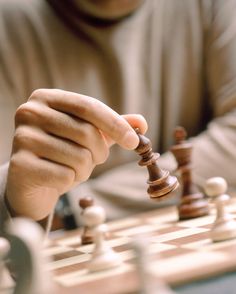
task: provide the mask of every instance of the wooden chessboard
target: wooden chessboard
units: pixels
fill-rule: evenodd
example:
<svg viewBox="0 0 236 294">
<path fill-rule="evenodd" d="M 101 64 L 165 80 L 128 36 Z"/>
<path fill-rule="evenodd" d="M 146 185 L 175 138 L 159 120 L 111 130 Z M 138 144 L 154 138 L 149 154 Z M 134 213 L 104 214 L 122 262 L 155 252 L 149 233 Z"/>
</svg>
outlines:
<svg viewBox="0 0 236 294">
<path fill-rule="evenodd" d="M 137 275 L 135 271 L 134 253 L 131 248 L 130 243 L 135 236 L 141 236 L 146 238 L 149 264 L 148 271 L 153 278 L 158 277 L 164 280 L 173 286 L 184 284 L 188 282 L 204 279 L 232 271 L 236 270 L 236 259 L 234 258 L 236 247 L 236 239 L 217 243 L 213 243 L 209 238 L 209 231 L 215 218 L 215 211 L 212 207 L 210 215 L 192 220 L 178 221 L 177 211 L 175 207 L 169 207 L 141 214 L 117 221 L 111 222 L 107 224 L 110 231 L 110 235 L 108 241 L 115 251 L 119 252 L 124 262 L 121 267 L 96 273 L 89 273 L 85 266 L 91 257 L 92 250 L 94 245 L 80 245 L 80 237 L 79 230 L 68 233 L 65 236 L 57 238 L 51 241 L 45 250 L 45 254 L 54 260 L 48 265 L 48 269 L 54 274 L 54 280 L 58 285 L 62 293 L 75 293 L 76 290 L 80 293 L 137 293 L 138 286 Z M 232 213 L 236 217 L 236 202 L 232 202 L 228 207 L 228 211 Z"/>
</svg>

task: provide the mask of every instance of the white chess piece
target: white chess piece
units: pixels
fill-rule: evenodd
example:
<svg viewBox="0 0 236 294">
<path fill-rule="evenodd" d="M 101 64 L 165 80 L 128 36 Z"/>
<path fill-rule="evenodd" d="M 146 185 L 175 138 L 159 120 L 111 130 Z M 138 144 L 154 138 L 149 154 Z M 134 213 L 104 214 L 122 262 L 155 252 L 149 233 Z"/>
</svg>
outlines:
<svg viewBox="0 0 236 294">
<path fill-rule="evenodd" d="M 16 275 L 16 285 L 14 293 L 21 294 L 35 294 L 54 293 L 50 272 L 46 272 L 45 268 L 46 260 L 43 254 L 43 239 L 44 233 L 40 225 L 33 221 L 25 218 L 15 218 L 7 224 L 6 229 L 11 246 L 10 257 L 14 271 Z"/>
<path fill-rule="evenodd" d="M 107 227 L 104 223 L 106 217 L 105 212 L 103 208 L 99 206 L 92 206 L 86 208 L 83 214 L 83 220 L 86 225 L 94 230 L 94 237 L 95 247 L 90 261 L 88 264 L 88 271 L 99 271 L 108 269 L 119 266 L 122 262 L 120 256 L 110 247 L 105 239 L 105 236 L 107 232 Z"/>
<path fill-rule="evenodd" d="M 13 291 L 13 287 L 14 289 L 15 284 L 5 264 L 7 255 L 9 254 L 10 249 L 10 245 L 7 239 L 0 237 L 0 293 L 5 294 L 14 292 Z"/>
<path fill-rule="evenodd" d="M 227 190 L 227 183 L 223 178 L 219 177 L 216 177 L 206 180 L 205 191 L 208 196 L 214 198 L 214 202 L 216 206 L 216 219 L 211 230 L 210 235 L 212 240 L 216 242 L 217 241 L 222 241 L 234 238 L 236 237 L 236 221 L 234 220 L 232 215 L 225 210 L 225 205 L 230 199 L 229 195 L 225 194 Z"/>
<path fill-rule="evenodd" d="M 136 268 L 139 284 L 139 292 L 137 293 L 146 294 L 174 294 L 174 293 L 168 285 L 162 280 L 155 276 L 155 278 L 151 277 L 152 274 L 149 270 L 149 265 L 151 262 L 150 257 L 148 254 L 147 243 L 148 245 L 148 240 L 144 238 L 136 238 L 132 241 L 131 246 L 134 251 L 136 263 Z"/>
</svg>

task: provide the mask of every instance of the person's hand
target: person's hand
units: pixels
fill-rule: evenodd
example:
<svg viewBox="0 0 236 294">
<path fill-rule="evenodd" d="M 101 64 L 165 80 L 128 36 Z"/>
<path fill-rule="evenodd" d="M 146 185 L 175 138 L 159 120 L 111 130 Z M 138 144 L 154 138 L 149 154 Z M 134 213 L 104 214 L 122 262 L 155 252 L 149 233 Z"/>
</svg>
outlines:
<svg viewBox="0 0 236 294">
<path fill-rule="evenodd" d="M 146 133 L 147 123 L 141 115 L 127 115 L 121 116 L 106 105 L 96 99 L 78 94 L 55 89 L 41 89 L 34 91 L 27 103 L 20 106 L 16 112 L 15 121 L 16 126 L 8 175 L 6 194 L 6 199 L 12 211 L 17 215 L 23 215 L 38 220 L 47 216 L 53 208 L 60 195 L 71 189 L 75 185 L 87 180 L 96 165 L 104 163 L 109 155 L 109 149 L 112 144 L 117 143 L 122 147 L 131 150 L 136 148 L 139 142 L 138 137 L 133 128 L 138 127 L 142 133 Z"/>
</svg>

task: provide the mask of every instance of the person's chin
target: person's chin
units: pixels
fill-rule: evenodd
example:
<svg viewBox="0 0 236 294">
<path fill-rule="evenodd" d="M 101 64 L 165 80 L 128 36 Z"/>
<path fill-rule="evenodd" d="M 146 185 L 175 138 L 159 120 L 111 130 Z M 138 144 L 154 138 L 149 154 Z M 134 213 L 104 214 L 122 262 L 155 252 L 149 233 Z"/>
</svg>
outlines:
<svg viewBox="0 0 236 294">
<path fill-rule="evenodd" d="M 109 20 L 114 20 L 125 17 L 135 11 L 144 1 L 145 0 L 85 0 L 75 0 L 75 2 L 78 7 L 82 12 L 91 17 L 100 19 Z"/>
</svg>

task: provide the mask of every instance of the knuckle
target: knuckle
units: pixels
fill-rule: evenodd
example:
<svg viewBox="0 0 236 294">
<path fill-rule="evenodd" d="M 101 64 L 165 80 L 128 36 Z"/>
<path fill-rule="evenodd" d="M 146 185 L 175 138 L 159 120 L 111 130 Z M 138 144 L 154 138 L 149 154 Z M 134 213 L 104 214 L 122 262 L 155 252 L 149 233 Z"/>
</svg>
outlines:
<svg viewBox="0 0 236 294">
<path fill-rule="evenodd" d="M 75 171 L 72 169 L 68 168 L 67 167 L 61 175 L 62 179 L 62 181 L 66 187 L 67 186 L 70 187 L 73 183 L 75 179 Z"/>
<path fill-rule="evenodd" d="M 27 102 L 23 104 L 16 110 L 15 117 L 15 122 L 16 126 L 20 125 L 21 124 L 32 124 L 33 122 L 34 121 L 41 116 L 39 106 L 32 102 Z"/>
<path fill-rule="evenodd" d="M 80 182 L 80 183 L 84 182 L 88 180 L 92 172 L 92 168 L 88 169 L 85 173 L 85 171 L 81 172 L 83 171 L 79 170 L 76 172 L 76 176 L 75 180 L 76 182 Z"/>
<path fill-rule="evenodd" d="M 31 108 L 29 104 L 30 103 L 25 103 L 18 107 L 18 109 L 16 111 L 15 115 L 15 119 L 16 123 L 25 122 L 31 115 Z"/>
<path fill-rule="evenodd" d="M 97 161 L 96 164 L 102 164 L 106 162 L 110 154 L 110 151 L 108 147 L 105 147 L 103 151 L 99 153 L 99 156 Z"/>
<path fill-rule="evenodd" d="M 76 106 L 76 110 L 78 114 L 78 116 L 84 118 L 82 117 L 86 117 L 88 115 L 88 111 L 89 107 L 88 106 L 88 102 L 82 101 L 82 102 L 80 101 Z"/>
<path fill-rule="evenodd" d="M 11 170 L 17 170 L 21 169 L 22 165 L 23 167 L 25 166 L 25 162 L 28 162 L 29 159 L 26 152 L 17 152 L 13 154 L 12 155 L 10 161 L 10 166 Z"/>
<path fill-rule="evenodd" d="M 29 98 L 29 100 L 40 100 L 44 97 L 45 97 L 48 92 L 46 89 L 37 89 L 33 91 Z"/>
<path fill-rule="evenodd" d="M 92 156 L 91 152 L 87 149 L 82 149 L 84 150 L 80 153 L 80 157 L 78 159 L 78 163 L 75 168 L 76 176 L 76 181 L 83 182 L 87 180 L 91 174 L 93 169 L 94 169 L 95 164 L 93 162 Z"/>
<path fill-rule="evenodd" d="M 92 97 L 87 96 L 79 94 L 79 95 L 75 101 L 76 101 L 76 105 L 75 105 L 78 116 L 81 116 L 82 118 L 87 117 L 95 110 L 99 111 L 98 110 L 98 106 L 99 107 L 97 99 L 96 99 Z"/>
<path fill-rule="evenodd" d="M 120 141 L 126 130 L 124 128 L 124 121 L 120 119 L 116 118 L 111 122 L 110 128 L 111 130 L 112 135 L 113 133 L 114 135 L 115 142 L 116 141 Z"/>
<path fill-rule="evenodd" d="M 17 147 L 24 146 L 26 145 L 31 137 L 26 127 L 20 126 L 22 127 L 18 127 L 15 132 L 13 142 L 13 146 Z"/>
</svg>

